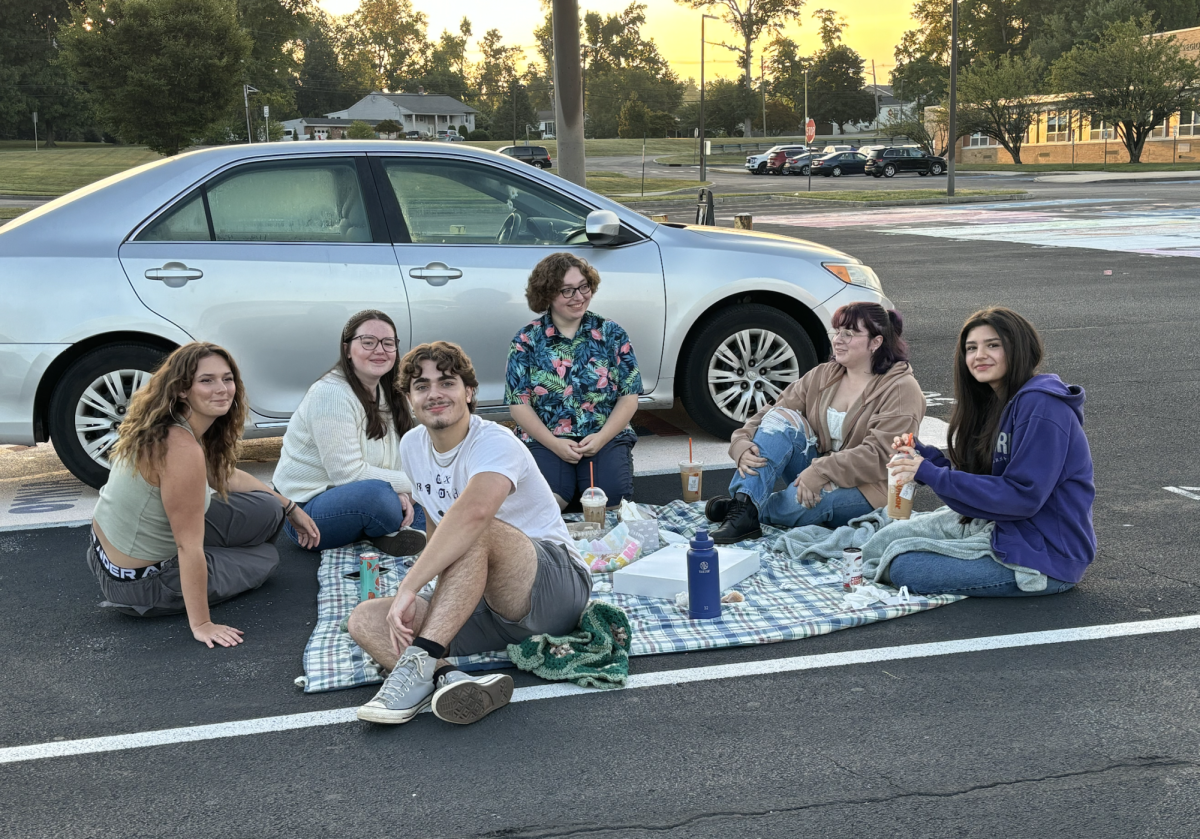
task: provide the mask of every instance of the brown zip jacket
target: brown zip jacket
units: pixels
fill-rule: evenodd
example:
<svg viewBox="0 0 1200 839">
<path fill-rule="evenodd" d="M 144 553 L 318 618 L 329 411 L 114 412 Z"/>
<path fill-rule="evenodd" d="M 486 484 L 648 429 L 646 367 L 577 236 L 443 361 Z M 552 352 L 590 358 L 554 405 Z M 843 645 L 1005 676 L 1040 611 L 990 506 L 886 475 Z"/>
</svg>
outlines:
<svg viewBox="0 0 1200 839">
<path fill-rule="evenodd" d="M 830 482 L 841 488 L 857 487 L 868 502 L 878 509 L 886 503 L 887 463 L 893 455 L 891 447 L 894 437 L 907 433 L 916 434 L 925 412 L 925 399 L 908 363 L 899 361 L 887 372 L 872 379 L 859 399 L 848 408 L 843 425 L 843 442 L 840 451 L 833 452 L 825 414 L 845 373 L 845 367 L 831 360 L 814 368 L 783 391 L 775 405 L 801 412 L 817 433 L 820 457 L 801 473 L 800 480 L 815 494 Z M 757 413 L 732 435 L 729 455 L 736 462 L 753 443 L 754 434 L 770 406 Z"/>
</svg>

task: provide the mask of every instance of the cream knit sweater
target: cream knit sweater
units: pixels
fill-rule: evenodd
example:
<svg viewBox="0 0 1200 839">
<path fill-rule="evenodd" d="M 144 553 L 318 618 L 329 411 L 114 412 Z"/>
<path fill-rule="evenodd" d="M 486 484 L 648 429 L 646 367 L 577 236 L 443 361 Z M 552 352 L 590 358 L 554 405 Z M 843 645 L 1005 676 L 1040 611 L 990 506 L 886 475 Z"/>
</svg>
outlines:
<svg viewBox="0 0 1200 839">
<path fill-rule="evenodd" d="M 412 493 L 410 479 L 401 468 L 399 438 L 389 417 L 385 424 L 389 431 L 384 438 L 376 440 L 367 438 L 365 411 L 341 372 L 336 370 L 328 373 L 311 386 L 290 421 L 284 437 L 281 455 L 273 476 L 274 489 L 288 498 L 302 503 L 333 487 L 366 480 L 381 480 L 389 483 L 396 492 Z M 380 406 L 387 410 L 381 395 Z"/>
</svg>

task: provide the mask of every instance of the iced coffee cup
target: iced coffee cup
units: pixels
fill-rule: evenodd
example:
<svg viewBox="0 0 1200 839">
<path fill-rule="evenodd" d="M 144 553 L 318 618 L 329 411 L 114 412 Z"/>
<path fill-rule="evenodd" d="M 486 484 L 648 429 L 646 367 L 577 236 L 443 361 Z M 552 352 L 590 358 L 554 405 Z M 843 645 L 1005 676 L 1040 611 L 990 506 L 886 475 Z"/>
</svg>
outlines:
<svg viewBox="0 0 1200 839">
<path fill-rule="evenodd" d="M 592 523 L 603 527 L 605 523 L 605 518 L 607 502 L 607 497 L 603 490 L 597 487 L 592 487 L 582 492 L 581 501 L 584 521 Z"/>
<path fill-rule="evenodd" d="M 702 485 L 703 463 L 699 461 L 680 461 L 680 470 L 682 486 L 682 501 L 692 503 L 701 500 L 702 492 Z"/>
<path fill-rule="evenodd" d="M 887 491 L 887 501 L 886 512 L 891 520 L 906 520 L 911 517 L 913 500 L 916 489 L 916 483 L 910 480 L 903 484 L 898 483 L 895 473 L 889 468 Z M 894 463 L 905 460 L 911 460 L 911 456 L 904 453 L 897 453 L 889 463 L 889 466 Z"/>
</svg>

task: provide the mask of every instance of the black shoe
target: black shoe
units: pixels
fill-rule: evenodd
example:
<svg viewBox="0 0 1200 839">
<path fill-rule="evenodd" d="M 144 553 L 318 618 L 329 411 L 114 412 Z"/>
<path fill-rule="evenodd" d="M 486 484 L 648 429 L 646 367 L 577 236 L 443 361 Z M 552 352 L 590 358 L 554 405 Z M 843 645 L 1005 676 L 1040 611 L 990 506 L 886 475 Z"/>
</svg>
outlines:
<svg viewBox="0 0 1200 839">
<path fill-rule="evenodd" d="M 729 505 L 726 517 L 722 525 L 709 535 L 716 544 L 732 544 L 747 539 L 759 538 L 762 534 L 759 524 L 758 511 L 754 504 L 745 494 L 739 493 Z"/>
<path fill-rule="evenodd" d="M 394 557 L 403 557 L 416 555 L 422 551 L 426 544 L 426 534 L 422 531 L 409 528 L 403 528 L 394 534 L 375 537 L 368 539 L 372 545 L 384 553 Z"/>
<path fill-rule="evenodd" d="M 727 516 L 728 510 L 732 500 L 729 496 L 721 495 L 712 498 L 706 503 L 705 512 L 706 518 L 711 522 L 723 522 Z"/>
</svg>

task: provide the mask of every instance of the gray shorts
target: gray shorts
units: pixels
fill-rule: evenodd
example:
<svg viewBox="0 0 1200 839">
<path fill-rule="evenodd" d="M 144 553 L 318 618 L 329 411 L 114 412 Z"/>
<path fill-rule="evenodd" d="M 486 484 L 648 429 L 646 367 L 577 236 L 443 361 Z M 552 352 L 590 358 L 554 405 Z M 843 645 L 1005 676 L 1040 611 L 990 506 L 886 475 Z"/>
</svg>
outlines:
<svg viewBox="0 0 1200 839">
<path fill-rule="evenodd" d="M 566 546 L 553 541 L 531 540 L 538 563 L 531 595 L 531 607 L 529 613 L 519 621 L 511 621 L 493 611 L 482 597 L 473 613 L 451 642 L 447 650 L 449 656 L 464 656 L 483 652 L 504 651 L 506 647 L 538 634 L 565 635 L 574 632 L 590 598 L 592 582 L 591 573 L 572 557 Z M 429 601 L 433 592 L 422 591 L 420 596 Z"/>
<path fill-rule="evenodd" d="M 273 541 L 279 532 L 283 521 L 282 508 L 275 496 L 261 491 L 246 493 L 230 493 L 226 503 L 214 495 L 205 518 L 204 552 L 207 562 L 208 604 L 216 604 L 262 585 L 278 565 L 279 557 Z M 90 533 L 86 557 L 89 567 L 96 576 L 105 600 L 101 605 L 134 616 L 156 616 L 185 613 L 177 555 L 158 564 L 158 572 L 136 579 L 117 579 L 107 567 L 94 534 Z"/>
</svg>

